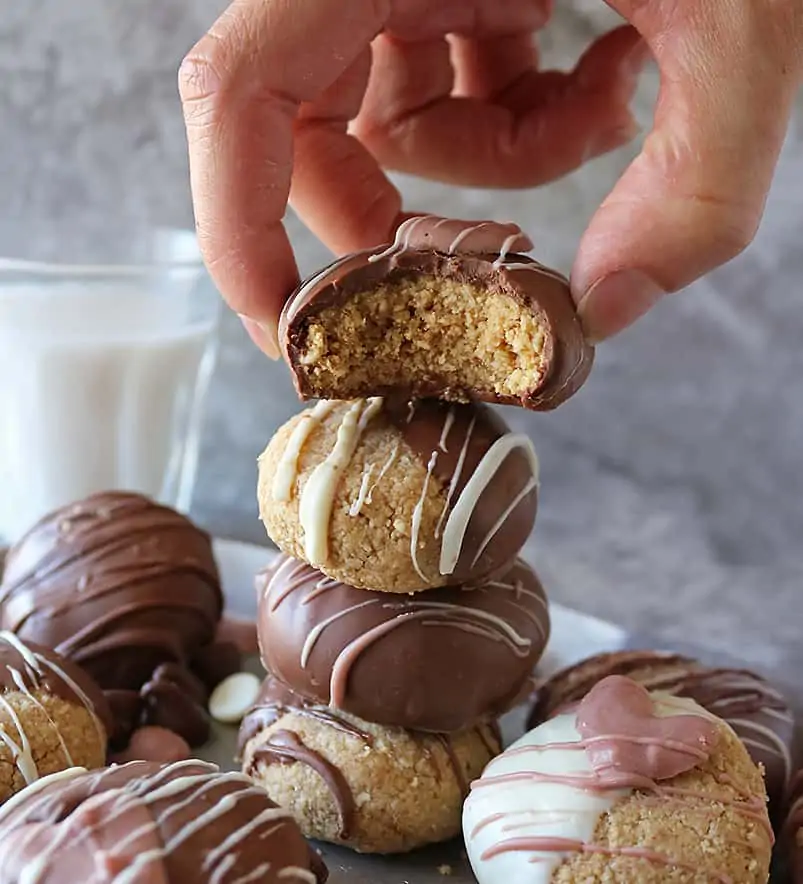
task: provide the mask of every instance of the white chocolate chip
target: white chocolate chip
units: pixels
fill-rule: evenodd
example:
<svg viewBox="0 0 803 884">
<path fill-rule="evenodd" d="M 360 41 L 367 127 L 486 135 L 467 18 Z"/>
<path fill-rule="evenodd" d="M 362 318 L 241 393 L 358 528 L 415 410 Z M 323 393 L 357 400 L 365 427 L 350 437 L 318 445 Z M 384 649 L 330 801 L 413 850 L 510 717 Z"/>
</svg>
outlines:
<svg viewBox="0 0 803 884">
<path fill-rule="evenodd" d="M 209 713 L 217 722 L 234 724 L 239 723 L 257 699 L 261 685 L 260 679 L 254 674 L 247 672 L 240 672 L 231 675 L 222 681 L 211 694 L 209 702 Z"/>
</svg>

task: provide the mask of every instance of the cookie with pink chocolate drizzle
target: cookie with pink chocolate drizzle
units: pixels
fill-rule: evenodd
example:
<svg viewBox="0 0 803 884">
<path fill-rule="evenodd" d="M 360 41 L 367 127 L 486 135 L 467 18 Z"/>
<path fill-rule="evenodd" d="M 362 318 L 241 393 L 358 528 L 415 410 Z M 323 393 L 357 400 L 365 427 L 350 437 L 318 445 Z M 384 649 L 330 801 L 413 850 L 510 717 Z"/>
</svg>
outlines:
<svg viewBox="0 0 803 884">
<path fill-rule="evenodd" d="M 600 680 L 576 708 L 553 717 L 520 739 L 488 765 L 480 779 L 474 782 L 463 812 L 463 830 L 470 861 L 480 884 L 593 884 L 600 881 L 621 884 L 693 884 L 710 881 L 722 884 L 766 884 L 773 838 L 766 810 L 766 796 L 760 772 L 731 728 L 690 700 L 652 692 L 620 675 Z"/>
<path fill-rule="evenodd" d="M 305 281 L 289 299 L 281 316 L 278 336 L 301 398 L 349 398 L 401 393 L 407 396 L 442 398 L 453 401 L 480 400 L 518 405 L 535 410 L 552 409 L 577 392 L 591 371 L 594 350 L 585 342 L 566 278 L 524 254 L 534 246 L 516 224 L 454 220 L 427 215 L 409 218 L 399 226 L 393 243 L 342 257 Z"/>
</svg>

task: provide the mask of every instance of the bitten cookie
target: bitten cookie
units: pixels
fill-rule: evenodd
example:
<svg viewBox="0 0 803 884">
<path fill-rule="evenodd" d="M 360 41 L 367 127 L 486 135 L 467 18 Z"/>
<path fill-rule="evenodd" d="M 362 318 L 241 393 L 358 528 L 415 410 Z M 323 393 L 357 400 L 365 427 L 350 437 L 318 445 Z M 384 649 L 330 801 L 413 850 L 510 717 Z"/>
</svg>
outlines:
<svg viewBox="0 0 803 884">
<path fill-rule="evenodd" d="M 534 571 L 520 559 L 506 575 L 475 588 L 449 587 L 406 596 L 357 589 L 332 580 L 299 560 L 281 555 L 263 575 L 258 607 L 258 625 L 262 659 L 266 669 L 303 697 L 379 724 L 436 732 L 456 732 L 496 718 L 511 708 L 531 684 L 531 673 L 543 651 L 550 631 L 546 596 Z"/>
<path fill-rule="evenodd" d="M 498 414 L 487 406 L 451 405 L 434 400 L 413 402 L 380 398 L 347 402 L 324 401 L 295 417 L 278 430 L 259 460 L 259 512 L 270 537 L 285 552 L 350 585 L 389 592 L 411 592 L 443 585 L 479 582 L 510 567 L 533 528 L 537 508 L 538 461 L 528 436 L 511 433 Z"/>
<path fill-rule="evenodd" d="M 652 691 L 656 690 L 691 699 L 713 714 L 727 722 L 744 743 L 753 760 L 764 769 L 770 814 L 774 822 L 780 822 L 792 771 L 795 723 L 792 710 L 784 696 L 764 679 L 748 670 L 707 667 L 694 659 L 667 652 L 634 650 L 597 655 L 557 673 L 539 685 L 535 697 L 535 703 L 528 719 L 528 727 L 533 727 L 570 705 L 580 701 L 597 682 L 608 675 L 625 675 Z"/>
<path fill-rule="evenodd" d="M 158 679 L 162 688 L 167 680 L 157 672 L 163 663 L 173 664 L 170 681 L 175 681 L 175 667 L 188 668 L 195 655 L 213 642 L 223 603 L 218 573 L 209 536 L 183 516 L 140 495 L 106 491 L 53 512 L 30 529 L 9 551 L 0 590 L 0 625 L 24 638 L 55 649 L 90 673 L 107 694 L 119 722 L 162 723 L 153 718 L 155 706 L 164 693 L 152 689 L 147 697 L 139 695 L 142 687 Z M 114 735 L 125 740 L 126 732 Z M 188 672 L 182 683 L 193 678 Z M 198 708 L 203 715 L 204 702 Z"/>
<path fill-rule="evenodd" d="M 527 734 L 487 766 L 481 778 L 473 784 L 463 812 L 463 827 L 469 858 L 480 884 L 699 884 L 711 881 L 766 884 L 773 838 L 766 810 L 766 796 L 761 774 L 730 727 L 688 699 L 660 693 L 651 694 L 635 682 L 619 675 L 599 681 L 575 710 L 554 717 Z"/>
<path fill-rule="evenodd" d="M 0 632 L 0 803 L 45 775 L 74 766 L 96 768 L 105 765 L 108 732 L 111 726 L 111 716 L 100 690 L 85 673 L 53 652 L 30 643 L 24 643 L 10 632 Z"/>
<path fill-rule="evenodd" d="M 222 773 L 213 765 L 194 760 L 165 765 L 140 761 L 89 772 L 74 768 L 48 778 L 19 794 L 0 810 L 0 884 L 62 884 L 80 882 L 91 884 L 244 884 L 324 884 L 327 874 L 322 860 L 307 845 L 289 813 L 274 804 L 244 776 L 236 773 Z"/>
<path fill-rule="evenodd" d="M 265 682 L 258 703 L 242 722 L 240 739 L 243 770 L 279 804 L 292 812 L 306 836 L 342 844 L 365 853 L 397 853 L 453 838 L 459 832 L 462 802 L 470 781 L 501 748 L 497 728 L 487 724 L 454 736 L 428 735 L 370 724 L 345 713 L 306 703 L 270 677 Z"/>
<path fill-rule="evenodd" d="M 566 277 L 519 253 L 531 250 L 532 244 L 516 225 L 452 220 L 421 215 L 401 223 L 394 244 L 346 256 L 309 278 L 288 301 L 280 319 L 279 338 L 301 398 L 342 399 L 399 393 L 409 396 L 460 401 L 479 400 L 519 405 L 540 411 L 554 408 L 579 390 L 591 371 L 594 351 L 585 341 Z"/>
</svg>

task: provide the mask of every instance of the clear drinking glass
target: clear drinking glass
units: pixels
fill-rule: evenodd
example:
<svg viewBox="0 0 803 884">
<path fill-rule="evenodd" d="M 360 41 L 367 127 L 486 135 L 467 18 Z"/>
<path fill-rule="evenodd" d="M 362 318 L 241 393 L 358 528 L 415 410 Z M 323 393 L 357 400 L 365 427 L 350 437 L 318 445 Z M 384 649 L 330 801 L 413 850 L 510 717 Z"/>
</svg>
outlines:
<svg viewBox="0 0 803 884">
<path fill-rule="evenodd" d="M 193 232 L 159 229 L 102 247 L 110 262 L 80 263 L 81 249 L 70 249 L 77 260 L 67 263 L 19 258 L 0 258 L 0 540 L 9 543 L 50 510 L 96 491 L 116 489 L 142 492 L 185 512 L 189 509 L 195 477 L 203 403 L 215 360 L 217 320 L 220 300 L 203 267 Z"/>
</svg>

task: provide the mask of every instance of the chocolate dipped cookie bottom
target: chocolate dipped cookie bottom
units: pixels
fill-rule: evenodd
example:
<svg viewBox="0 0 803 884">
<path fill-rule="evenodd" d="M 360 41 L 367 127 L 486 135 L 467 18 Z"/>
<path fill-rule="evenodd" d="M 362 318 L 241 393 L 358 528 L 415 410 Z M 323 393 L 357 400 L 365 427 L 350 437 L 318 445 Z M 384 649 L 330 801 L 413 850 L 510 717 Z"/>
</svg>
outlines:
<svg viewBox="0 0 803 884">
<path fill-rule="evenodd" d="M 406 852 L 422 846 L 452 839 L 459 832 L 461 807 L 471 781 L 502 748 L 497 725 L 489 723 L 453 735 L 427 734 L 368 723 L 350 714 L 304 700 L 271 677 L 266 678 L 258 702 L 242 722 L 239 741 L 242 769 L 277 803 L 292 812 L 305 836 L 350 847 L 358 852 L 388 854 Z"/>
</svg>

